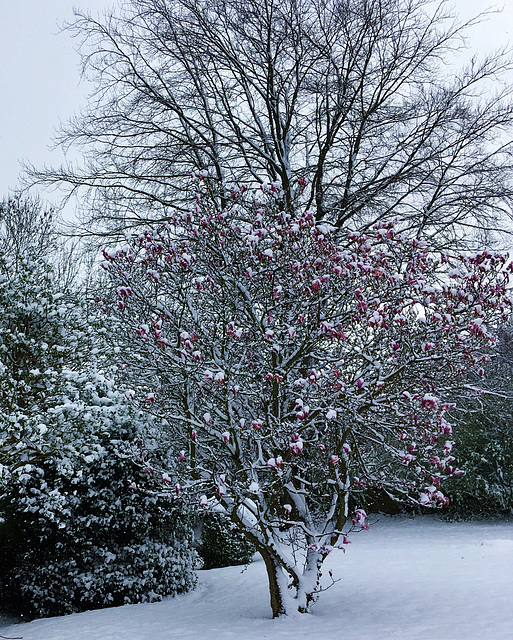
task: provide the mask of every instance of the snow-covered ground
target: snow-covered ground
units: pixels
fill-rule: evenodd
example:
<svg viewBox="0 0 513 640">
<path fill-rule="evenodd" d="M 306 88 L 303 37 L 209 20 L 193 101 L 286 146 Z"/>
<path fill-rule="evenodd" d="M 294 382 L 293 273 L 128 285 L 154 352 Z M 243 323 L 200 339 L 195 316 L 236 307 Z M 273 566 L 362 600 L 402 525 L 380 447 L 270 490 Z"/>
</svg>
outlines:
<svg viewBox="0 0 513 640">
<path fill-rule="evenodd" d="M 429 516 L 415 519 L 382 517 L 371 529 L 352 536 L 353 541 L 346 554 L 333 552 L 328 566 L 341 581 L 323 594 L 311 615 L 296 615 L 280 620 L 270 619 L 265 571 L 262 561 L 257 560 L 244 571 L 237 567 L 200 572 L 199 584 L 195 592 L 154 604 L 134 605 L 12 625 L 0 625 L 0 636 L 28 640 L 257 640 L 275 638 L 287 640 L 336 640 L 348 637 L 359 639 L 386 640 L 393 638 L 433 640 L 505 640 L 513 638 L 513 522 L 469 523 L 448 523 Z"/>
</svg>

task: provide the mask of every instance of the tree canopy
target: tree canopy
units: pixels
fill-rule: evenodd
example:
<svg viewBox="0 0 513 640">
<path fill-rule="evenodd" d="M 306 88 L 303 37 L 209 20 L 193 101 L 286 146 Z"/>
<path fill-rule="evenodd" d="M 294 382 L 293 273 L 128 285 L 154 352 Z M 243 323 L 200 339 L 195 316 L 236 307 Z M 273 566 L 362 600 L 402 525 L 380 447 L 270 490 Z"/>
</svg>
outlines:
<svg viewBox="0 0 513 640">
<path fill-rule="evenodd" d="M 305 612 L 319 594 L 322 562 L 352 526 L 348 502 L 364 488 L 374 487 L 417 504 L 440 506 L 447 503 L 440 486 L 444 478 L 458 474 L 451 451 L 453 444 L 448 416 L 455 387 L 466 383 L 466 373 L 474 367 L 479 375 L 492 337 L 485 324 L 507 316 L 511 307 L 505 291 L 508 279 L 503 255 L 484 253 L 453 259 L 433 254 L 424 243 L 399 231 L 390 223 L 378 224 L 366 233 L 349 233 L 342 242 L 334 238 L 336 227 L 316 222 L 311 213 L 282 211 L 283 193 L 263 192 L 249 195 L 244 188 L 233 190 L 231 204 L 221 212 L 202 200 L 200 184 L 197 200 L 190 213 L 132 237 L 118 251 L 105 251 L 103 265 L 113 282 L 113 298 L 105 297 L 105 307 L 118 316 L 125 348 L 124 363 L 137 397 L 150 410 L 165 420 L 163 431 L 178 464 L 168 476 L 177 493 L 192 496 L 206 507 L 215 498 L 247 535 L 267 563 L 274 616 L 286 612 L 287 578 L 295 590 L 297 607 Z M 365 526 L 365 513 L 358 509 L 352 516 L 354 526 Z"/>
<path fill-rule="evenodd" d="M 239 183 L 254 185 L 279 182 L 284 191 L 284 205 L 290 208 L 301 193 L 317 221 L 326 220 L 341 229 L 365 230 L 377 222 L 392 217 L 438 247 L 473 243 L 481 233 L 502 227 L 500 221 L 511 212 L 511 88 L 499 81 L 512 64 L 504 50 L 457 68 L 457 52 L 463 50 L 468 30 L 479 18 L 462 25 L 452 18 L 445 0 L 129 0 L 102 20 L 80 13 L 70 28 L 81 42 L 85 73 L 97 86 L 88 108 L 62 131 L 61 143 L 81 147 L 84 160 L 80 165 L 34 173 L 39 182 L 66 184 L 70 190 L 85 188 L 91 195 L 84 233 L 107 233 L 121 238 L 125 230 L 147 221 L 165 220 L 169 210 L 184 210 L 184 185 L 191 171 L 205 170 L 224 184 Z M 225 206 L 226 194 L 215 193 L 219 206 Z"/>
</svg>

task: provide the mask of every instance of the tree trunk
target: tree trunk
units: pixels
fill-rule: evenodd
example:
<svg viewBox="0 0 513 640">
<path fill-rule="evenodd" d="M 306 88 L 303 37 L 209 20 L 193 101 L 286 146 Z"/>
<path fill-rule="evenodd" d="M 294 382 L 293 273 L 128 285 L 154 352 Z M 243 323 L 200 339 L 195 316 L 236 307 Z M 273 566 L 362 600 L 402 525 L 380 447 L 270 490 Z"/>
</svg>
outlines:
<svg viewBox="0 0 513 640">
<path fill-rule="evenodd" d="M 270 602 L 273 618 L 288 614 L 287 613 L 286 601 L 287 597 L 288 581 L 279 564 L 275 558 L 265 549 L 259 549 L 259 552 L 263 558 L 266 568 L 268 577 L 270 597 Z"/>
<path fill-rule="evenodd" d="M 312 604 L 314 604 L 318 596 L 318 590 L 322 573 L 321 574 L 322 559 L 318 552 L 307 551 L 307 557 L 306 566 L 300 581 L 297 592 L 298 610 L 301 613 L 308 613 Z"/>
</svg>

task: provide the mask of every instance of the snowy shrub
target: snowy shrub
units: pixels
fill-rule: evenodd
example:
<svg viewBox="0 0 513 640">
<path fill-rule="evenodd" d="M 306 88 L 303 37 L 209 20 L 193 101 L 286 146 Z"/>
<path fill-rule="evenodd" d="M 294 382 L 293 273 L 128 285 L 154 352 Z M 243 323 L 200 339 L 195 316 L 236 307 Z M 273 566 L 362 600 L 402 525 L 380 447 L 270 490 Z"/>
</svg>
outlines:
<svg viewBox="0 0 513 640">
<path fill-rule="evenodd" d="M 203 516 L 201 535 L 201 544 L 198 550 L 204 562 L 203 568 L 207 569 L 245 564 L 250 563 L 255 551 L 255 547 L 244 536 L 235 524 L 225 514 L 216 512 L 208 512 Z"/>
<path fill-rule="evenodd" d="M 165 485 L 145 464 L 141 451 L 146 448 L 157 423 L 133 407 L 129 393 L 119 389 L 115 381 L 116 371 L 103 338 L 106 328 L 89 321 L 79 303 L 60 293 L 51 268 L 44 260 L 18 256 L 16 262 L 0 256 L 0 467 L 3 471 L 0 483 L 0 590 L 2 605 L 30 617 L 46 616 L 117 604 L 154 600 L 190 589 L 194 585 L 197 554 L 193 550 L 190 517 L 163 492 Z"/>
<path fill-rule="evenodd" d="M 22 464 L 55 448 L 63 432 L 53 428 L 56 418 L 54 411 L 56 405 L 69 402 L 65 398 L 68 376 L 78 374 L 87 362 L 90 366 L 93 359 L 93 327 L 87 323 L 78 305 L 59 291 L 55 283 L 51 266 L 43 260 L 19 257 L 15 260 L 0 255 L 0 463 L 9 465 Z M 68 439 L 72 438 L 71 427 L 67 425 Z"/>
<path fill-rule="evenodd" d="M 513 513 L 513 428 L 511 420 L 513 409 L 512 379 L 513 371 L 513 331 L 510 319 L 508 323 L 502 324 L 496 332 L 497 344 L 481 371 L 481 375 L 472 386 L 481 390 L 476 398 L 468 397 L 461 407 L 466 411 L 460 419 L 455 434 L 457 456 L 463 475 L 452 480 L 448 487 L 451 501 L 448 512 L 450 517 L 469 518 L 503 515 Z"/>
<path fill-rule="evenodd" d="M 4 520 L 0 527 L 0 542 L 2 549 L 0 593 L 4 607 L 31 618 L 49 616 L 129 603 L 153 601 L 194 588 L 197 555 L 193 548 L 190 517 L 169 494 L 156 494 L 160 485 L 148 469 L 141 468 L 134 460 L 133 452 L 126 442 L 111 440 L 103 441 L 99 450 L 71 468 L 67 459 L 49 459 L 39 466 L 27 465 L 15 470 L 0 499 Z"/>
</svg>

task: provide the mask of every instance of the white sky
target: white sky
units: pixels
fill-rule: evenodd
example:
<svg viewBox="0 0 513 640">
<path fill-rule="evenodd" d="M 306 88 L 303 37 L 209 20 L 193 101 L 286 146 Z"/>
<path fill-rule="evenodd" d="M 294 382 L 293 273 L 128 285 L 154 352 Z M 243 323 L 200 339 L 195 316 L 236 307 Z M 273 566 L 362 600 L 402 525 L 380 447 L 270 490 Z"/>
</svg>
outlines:
<svg viewBox="0 0 513 640">
<path fill-rule="evenodd" d="M 94 14 L 101 12 L 115 4 L 114 0 L 72 0 L 0 0 L 0 199 L 6 195 L 9 189 L 16 188 L 22 160 L 38 166 L 43 164 L 60 165 L 65 157 L 60 149 L 50 151 L 53 135 L 60 122 L 64 122 L 86 102 L 87 86 L 80 78 L 80 59 L 75 50 L 76 43 L 67 32 L 61 32 L 62 23 L 73 20 L 73 7 L 77 6 Z"/>
<path fill-rule="evenodd" d="M 66 121 L 85 101 L 88 86 L 80 81 L 79 58 L 74 48 L 75 43 L 67 32 L 59 33 L 59 25 L 73 17 L 74 0 L 0 0 L 0 199 L 17 186 L 21 161 L 27 160 L 37 166 L 44 164 L 59 165 L 64 158 L 61 150 L 50 151 L 53 133 L 61 121 Z M 455 9 L 464 19 L 482 11 L 491 5 L 503 7 L 502 15 L 494 15 L 473 30 L 472 46 L 477 52 L 484 53 L 513 40 L 513 0 L 452 0 Z M 115 0 L 76 0 L 76 6 L 96 14 L 115 4 Z M 52 196 L 42 194 L 46 199 Z"/>
</svg>

